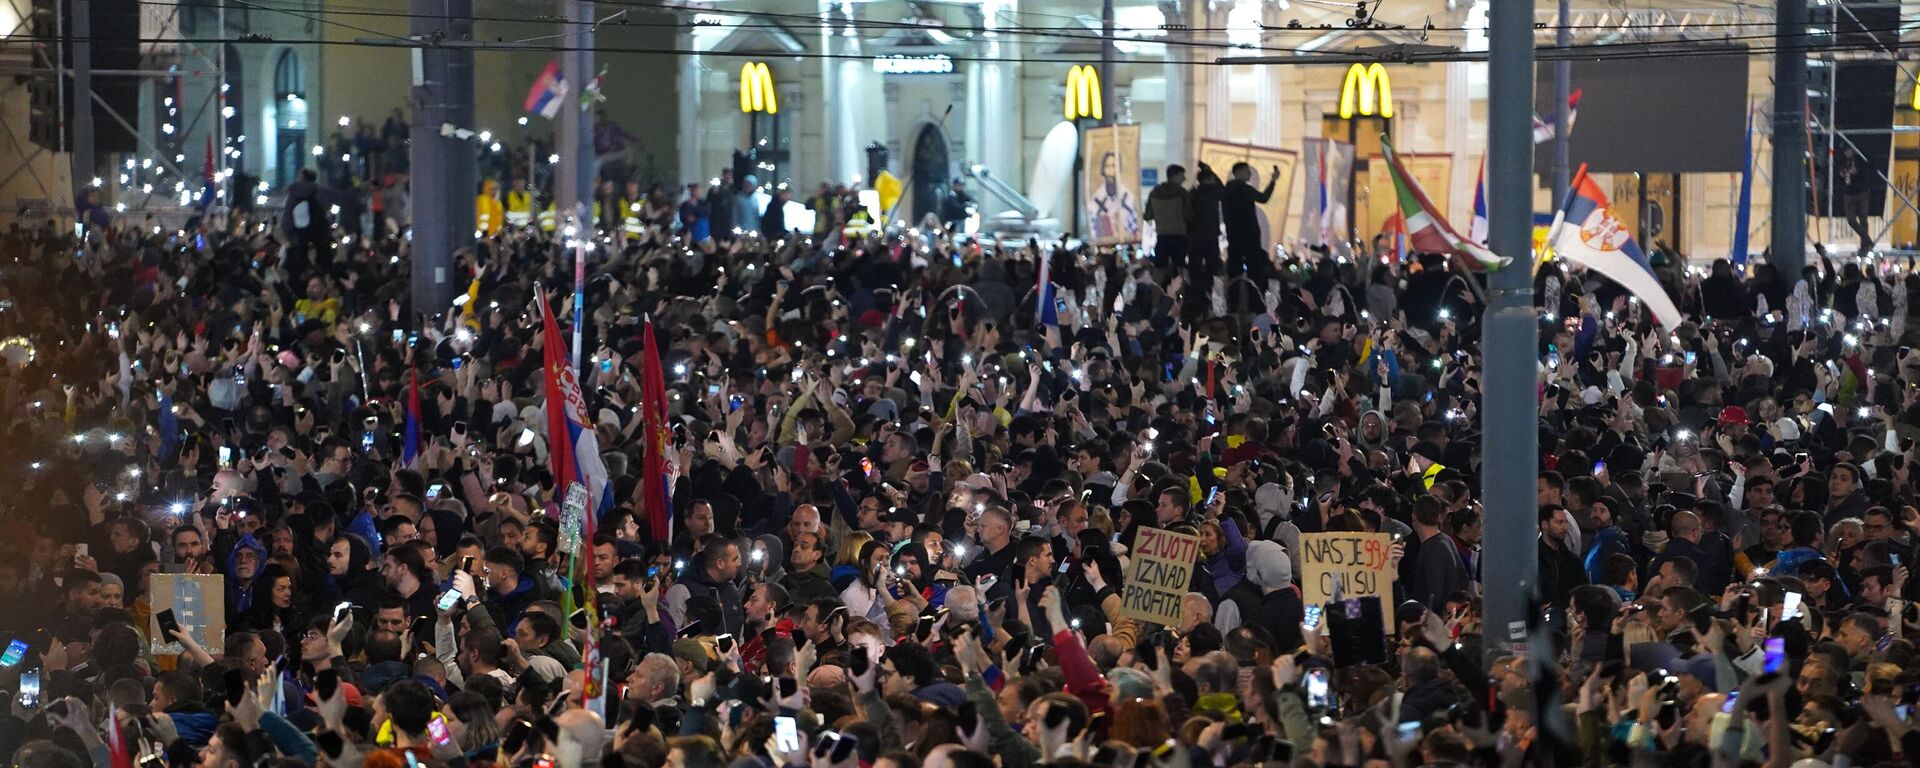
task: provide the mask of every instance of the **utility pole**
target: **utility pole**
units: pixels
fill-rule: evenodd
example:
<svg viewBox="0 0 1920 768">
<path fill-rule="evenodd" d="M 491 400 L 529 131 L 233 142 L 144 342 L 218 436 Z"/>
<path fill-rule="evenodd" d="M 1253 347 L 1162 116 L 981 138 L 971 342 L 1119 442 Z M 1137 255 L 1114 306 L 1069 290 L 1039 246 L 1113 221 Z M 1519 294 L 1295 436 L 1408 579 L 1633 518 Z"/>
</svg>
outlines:
<svg viewBox="0 0 1920 768">
<path fill-rule="evenodd" d="M 1806 153 L 1799 147 L 1806 134 L 1806 60 L 1807 0 L 1779 0 L 1776 5 L 1775 57 L 1772 146 L 1771 260 L 1783 280 L 1797 280 L 1806 263 L 1805 233 L 1806 219 Z"/>
<path fill-rule="evenodd" d="M 91 179 L 96 175 L 91 68 L 92 29 L 90 13 L 91 0 L 69 0 L 73 22 L 70 32 L 70 59 L 74 98 L 68 102 L 72 108 L 70 150 L 71 171 L 75 204 L 90 188 Z"/>
<path fill-rule="evenodd" d="M 593 223 L 586 220 L 590 215 L 594 181 L 593 166 L 592 122 L 572 101 L 581 94 L 594 75 L 593 37 L 594 7 L 590 0 L 560 0 L 561 6 L 563 51 L 559 54 L 560 70 L 568 89 L 555 124 L 555 153 L 560 157 L 554 192 L 558 217 L 563 222 L 577 212 L 583 236 L 591 236 Z"/>
<path fill-rule="evenodd" d="M 1571 95 L 1571 60 L 1563 58 L 1554 63 L 1555 101 L 1554 116 L 1555 134 L 1553 151 L 1551 199 L 1557 206 L 1564 198 L 1570 185 L 1570 132 L 1571 112 L 1569 106 Z M 1570 11 L 1570 0 L 1558 0 L 1558 26 L 1556 34 L 1556 47 L 1563 49 L 1569 48 L 1571 44 Z"/>
<path fill-rule="evenodd" d="M 448 311 L 455 289 L 451 254 L 474 241 L 475 211 L 471 201 L 478 191 L 475 150 L 468 140 L 441 133 L 442 125 L 474 131 L 473 49 L 440 45 L 438 41 L 463 42 L 472 40 L 472 0 L 410 0 L 410 32 L 418 47 L 412 48 L 413 68 L 410 162 L 411 209 L 414 221 L 410 266 L 411 298 L 414 312 L 430 316 Z"/>
<path fill-rule="evenodd" d="M 1531 244 L 1533 181 L 1531 121 L 1535 72 L 1533 62 L 1533 0 L 1503 0 L 1492 4 L 1490 23 L 1487 190 L 1491 250 L 1513 261 L 1490 275 L 1487 306 L 1483 318 L 1485 359 L 1482 434 L 1491 438 L 1483 442 L 1482 478 L 1487 528 L 1503 534 L 1487 537 L 1483 571 L 1486 616 L 1485 635 L 1487 654 L 1501 653 L 1526 640 L 1532 623 L 1529 616 L 1538 578 L 1537 538 L 1524 532 L 1537 529 L 1538 397 L 1536 392 L 1537 318 L 1532 302 Z"/>
<path fill-rule="evenodd" d="M 1101 58 L 1099 72 L 1099 81 L 1102 112 L 1101 125 L 1112 125 L 1117 123 L 1118 106 L 1114 99 L 1114 87 L 1113 83 L 1117 52 L 1114 40 L 1116 29 L 1114 0 L 1102 0 L 1102 25 Z"/>
</svg>

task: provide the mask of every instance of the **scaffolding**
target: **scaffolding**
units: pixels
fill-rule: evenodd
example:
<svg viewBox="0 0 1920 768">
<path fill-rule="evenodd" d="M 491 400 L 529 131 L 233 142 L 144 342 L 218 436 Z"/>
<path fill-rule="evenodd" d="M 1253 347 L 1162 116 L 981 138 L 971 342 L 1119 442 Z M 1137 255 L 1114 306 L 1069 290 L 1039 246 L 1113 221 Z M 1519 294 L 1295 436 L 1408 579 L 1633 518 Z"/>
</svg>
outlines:
<svg viewBox="0 0 1920 768">
<path fill-rule="evenodd" d="M 179 118 L 192 118 L 177 135 L 188 136 L 211 115 L 209 164 L 216 184 L 232 177 L 229 150 L 235 137 L 226 135 L 229 83 L 223 43 L 211 43 L 212 54 L 183 34 L 180 3 L 143 3 L 139 38 L 146 40 L 138 69 L 93 69 L 90 60 L 93 32 L 89 0 L 65 0 L 66 9 L 35 18 L 26 36 L 37 42 L 51 40 L 51 45 L 41 46 L 0 39 L 0 46 L 27 45 L 31 51 L 24 65 L 0 64 L 0 75 L 16 76 L 0 90 L 0 101 L 9 102 L 36 77 L 52 75 L 55 86 L 56 146 L 49 148 L 22 136 L 16 124 L 0 119 L 0 155 L 10 159 L 0 166 L 0 190 L 16 189 L 15 182 L 23 177 L 31 180 L 37 199 L 16 192 L 13 199 L 31 201 L 0 212 L 0 219 L 74 218 L 76 202 L 84 189 L 116 192 L 119 211 L 131 207 L 149 211 L 184 213 L 206 190 L 191 190 L 189 182 L 204 179 L 205 173 L 189 174 L 180 166 L 185 154 L 164 152 L 149 131 L 142 131 L 140 113 L 127 114 L 90 86 L 93 76 L 210 82 L 198 106 L 188 111 L 183 98 L 178 102 Z M 94 155 L 93 108 L 134 137 L 138 160 L 104 163 Z M 49 153 L 66 160 L 55 165 L 67 171 L 48 180 L 36 168 L 36 162 Z M 210 38 L 228 40 L 227 3 L 211 7 L 219 33 Z M 174 177 L 176 194 L 163 194 L 152 182 L 164 178 L 147 172 L 155 168 Z M 109 186 L 101 168 L 126 169 L 121 184 Z M 160 201 L 180 200 L 177 210 Z M 51 35 L 41 25 L 52 24 Z"/>
</svg>

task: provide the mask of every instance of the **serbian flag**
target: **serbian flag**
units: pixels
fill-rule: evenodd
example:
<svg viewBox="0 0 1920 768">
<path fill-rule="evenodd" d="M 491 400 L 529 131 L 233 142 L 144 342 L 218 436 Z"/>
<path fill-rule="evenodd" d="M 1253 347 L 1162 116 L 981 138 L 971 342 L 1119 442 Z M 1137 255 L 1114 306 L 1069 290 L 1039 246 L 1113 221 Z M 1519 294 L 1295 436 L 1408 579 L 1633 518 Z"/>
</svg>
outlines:
<svg viewBox="0 0 1920 768">
<path fill-rule="evenodd" d="M 1462 237 L 1452 229 L 1439 210 L 1406 171 L 1392 147 L 1383 137 L 1382 145 L 1394 187 L 1397 211 L 1402 219 L 1410 250 L 1426 253 L 1452 253 L 1467 257 L 1462 263 L 1466 268 L 1477 271 L 1505 266 L 1509 260 L 1496 255 L 1485 247 Z"/>
<path fill-rule="evenodd" d="M 602 462 L 595 433 L 588 419 L 585 405 L 568 351 L 570 347 L 563 339 L 543 289 L 537 289 L 543 326 L 544 374 L 550 467 L 555 480 L 556 496 L 563 498 L 569 484 L 576 482 L 583 484 L 594 505 L 586 511 L 585 519 L 591 520 L 611 505 L 609 476 Z M 590 541 L 591 532 L 588 528 L 582 536 Z"/>
<path fill-rule="evenodd" d="M 672 508 L 666 456 L 670 443 L 670 431 L 660 356 L 653 326 L 650 319 L 643 323 L 643 338 L 641 422 L 644 443 L 643 476 L 639 490 L 643 495 L 643 510 L 649 521 L 651 535 L 656 542 L 670 542 Z"/>
<path fill-rule="evenodd" d="M 1476 177 L 1472 207 L 1472 213 L 1468 236 L 1473 242 L 1484 245 L 1488 240 L 1490 232 L 1484 189 L 1484 178 L 1485 160 L 1483 155 Z"/>
<path fill-rule="evenodd" d="M 1556 127 L 1552 119 L 1544 119 L 1536 113 L 1532 120 L 1532 127 L 1534 143 L 1539 144 L 1552 140 L 1556 135 Z M 1575 89 L 1570 95 L 1568 101 L 1568 129 L 1570 134 L 1577 115 L 1577 106 L 1581 97 L 1581 89 Z"/>
<path fill-rule="evenodd" d="M 533 83 L 524 101 L 524 111 L 554 120 L 569 89 L 561 75 L 556 61 L 550 61 Z"/>
<path fill-rule="evenodd" d="M 408 397 L 405 414 L 404 437 L 402 461 L 403 465 L 411 465 L 420 453 L 420 391 L 417 370 L 410 370 Z"/>
<path fill-rule="evenodd" d="M 1588 174 L 1586 165 L 1582 163 L 1571 184 L 1567 200 L 1555 217 L 1547 240 L 1557 255 L 1612 279 L 1644 302 L 1662 325 L 1671 330 L 1679 326 L 1682 316 L 1659 282 L 1645 255 L 1634 242 L 1628 229 L 1613 212 L 1605 194 Z"/>
<path fill-rule="evenodd" d="M 108 711 L 106 737 L 105 741 L 110 755 L 110 768 L 134 768 L 133 750 L 127 735 L 119 724 L 117 706 L 110 706 Z"/>
<path fill-rule="evenodd" d="M 1036 290 L 1036 324 L 1058 326 L 1059 322 L 1055 290 L 1050 278 L 1050 255 L 1042 252 L 1039 256 L 1039 267 Z"/>
</svg>

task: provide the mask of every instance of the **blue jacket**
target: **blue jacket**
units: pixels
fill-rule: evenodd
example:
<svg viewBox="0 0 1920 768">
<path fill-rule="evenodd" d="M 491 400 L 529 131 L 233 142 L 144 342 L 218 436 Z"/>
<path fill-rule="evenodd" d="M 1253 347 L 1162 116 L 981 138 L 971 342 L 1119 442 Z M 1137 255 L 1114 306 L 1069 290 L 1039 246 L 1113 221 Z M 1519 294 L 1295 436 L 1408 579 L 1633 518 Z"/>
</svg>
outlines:
<svg viewBox="0 0 1920 768">
<path fill-rule="evenodd" d="M 173 721 L 177 735 L 190 746 L 196 749 L 203 749 L 211 738 L 219 722 L 218 716 L 212 712 L 202 711 L 184 711 L 182 712 L 168 712 L 167 716 Z"/>
<path fill-rule="evenodd" d="M 1615 526 L 1596 531 L 1592 544 L 1585 558 L 1585 568 L 1590 584 L 1605 584 L 1604 573 L 1604 564 L 1610 554 L 1617 553 L 1631 556 L 1631 544 L 1625 533 Z"/>
</svg>

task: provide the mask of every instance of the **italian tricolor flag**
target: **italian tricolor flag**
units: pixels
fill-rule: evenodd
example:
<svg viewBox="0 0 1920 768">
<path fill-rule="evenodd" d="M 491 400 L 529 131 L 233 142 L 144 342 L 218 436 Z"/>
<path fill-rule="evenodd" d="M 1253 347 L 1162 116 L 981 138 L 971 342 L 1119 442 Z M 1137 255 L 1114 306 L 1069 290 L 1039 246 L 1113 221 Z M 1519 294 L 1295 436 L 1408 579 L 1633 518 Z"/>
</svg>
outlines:
<svg viewBox="0 0 1920 768">
<path fill-rule="evenodd" d="M 1500 268 L 1510 261 L 1459 235 L 1448 223 L 1402 165 L 1392 147 L 1383 138 L 1383 147 L 1395 190 L 1397 206 L 1411 250 L 1430 253 L 1452 253 L 1467 257 L 1461 261 L 1467 268 L 1477 271 Z"/>
</svg>

